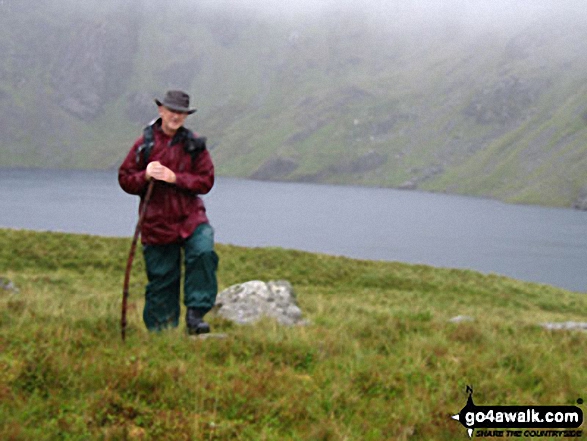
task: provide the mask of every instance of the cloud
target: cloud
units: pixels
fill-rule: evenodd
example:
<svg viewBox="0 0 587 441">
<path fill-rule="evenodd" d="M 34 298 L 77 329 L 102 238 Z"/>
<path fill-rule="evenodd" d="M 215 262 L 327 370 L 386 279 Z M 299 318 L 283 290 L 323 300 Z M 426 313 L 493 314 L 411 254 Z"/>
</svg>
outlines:
<svg viewBox="0 0 587 441">
<path fill-rule="evenodd" d="M 560 20 L 587 16 L 584 0 L 299 0 L 285 3 L 281 0 L 201 0 L 197 3 L 202 7 L 225 11 L 229 10 L 276 19 L 299 19 L 310 20 L 314 18 L 332 18 L 341 14 L 353 16 L 365 21 L 403 28 L 439 27 L 448 24 L 455 24 L 474 30 L 479 28 L 520 26 L 549 17 L 556 17 Z"/>
</svg>

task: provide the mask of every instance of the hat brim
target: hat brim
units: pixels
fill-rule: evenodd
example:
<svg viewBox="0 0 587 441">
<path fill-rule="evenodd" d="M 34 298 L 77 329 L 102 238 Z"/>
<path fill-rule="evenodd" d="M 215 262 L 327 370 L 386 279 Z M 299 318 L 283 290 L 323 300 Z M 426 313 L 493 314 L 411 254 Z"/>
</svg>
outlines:
<svg viewBox="0 0 587 441">
<path fill-rule="evenodd" d="M 185 113 L 189 115 L 194 113 L 198 110 L 194 108 L 187 108 L 176 106 L 165 104 L 160 101 L 157 99 L 153 100 L 155 101 L 156 105 L 160 107 L 162 106 L 174 111 L 181 112 Z"/>
</svg>

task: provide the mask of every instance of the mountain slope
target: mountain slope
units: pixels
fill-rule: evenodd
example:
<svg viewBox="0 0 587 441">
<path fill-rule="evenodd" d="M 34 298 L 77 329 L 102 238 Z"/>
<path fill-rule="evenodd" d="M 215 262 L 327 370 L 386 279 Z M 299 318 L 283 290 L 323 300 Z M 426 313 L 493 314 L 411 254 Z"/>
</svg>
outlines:
<svg viewBox="0 0 587 441">
<path fill-rule="evenodd" d="M 163 11 L 157 4 L 139 0 L 125 4 L 123 9 L 111 2 L 71 9 L 53 0 L 46 0 L 35 8 L 12 7 L 2 18 L 0 49 L 7 60 L 0 73 L 0 117 L 2 122 L 0 160 L 1 166 L 116 167 L 142 128 L 157 113 L 152 100 L 167 88 L 184 88 L 192 94 L 199 111 L 187 124 L 209 137 L 219 174 L 253 178 L 417 188 L 494 197 L 507 201 L 564 206 L 575 204 L 587 190 L 587 133 L 586 74 L 587 25 L 583 13 L 570 14 L 570 8 L 520 16 L 507 23 L 492 23 L 489 18 L 467 24 L 457 19 L 402 21 L 399 10 L 387 9 L 376 18 L 372 11 L 328 10 L 309 16 L 278 17 L 243 9 L 191 5 Z"/>
</svg>

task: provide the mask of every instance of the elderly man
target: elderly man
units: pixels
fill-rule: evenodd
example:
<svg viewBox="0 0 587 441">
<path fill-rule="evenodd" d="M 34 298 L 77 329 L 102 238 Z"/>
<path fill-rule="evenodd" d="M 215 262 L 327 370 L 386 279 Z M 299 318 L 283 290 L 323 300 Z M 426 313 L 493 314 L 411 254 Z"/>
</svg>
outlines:
<svg viewBox="0 0 587 441">
<path fill-rule="evenodd" d="M 202 319 L 215 303 L 217 291 L 216 271 L 218 266 L 218 257 L 214 250 L 213 230 L 209 223 L 202 199 L 198 195 L 209 193 L 214 183 L 214 167 L 205 143 L 205 138 L 201 138 L 183 126 L 187 116 L 197 111 L 189 106 L 189 97 L 185 92 L 172 90 L 167 92 L 163 100 L 155 100 L 160 118 L 145 129 L 142 136 L 138 138 L 120 167 L 118 177 L 121 188 L 128 193 L 141 196 L 140 211 L 149 181 L 155 180 L 151 198 L 147 206 L 141 230 L 141 235 L 148 280 L 146 288 L 143 318 L 148 330 L 153 331 L 178 326 L 180 313 L 181 251 L 183 247 L 185 268 L 184 287 L 184 303 L 187 308 L 186 323 L 189 334 L 210 333 L 210 326 Z"/>
</svg>

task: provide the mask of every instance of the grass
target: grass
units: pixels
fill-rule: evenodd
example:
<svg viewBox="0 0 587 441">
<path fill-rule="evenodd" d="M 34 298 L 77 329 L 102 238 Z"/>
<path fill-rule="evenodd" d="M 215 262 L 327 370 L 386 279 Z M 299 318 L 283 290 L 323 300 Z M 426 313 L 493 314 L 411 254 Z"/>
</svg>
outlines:
<svg viewBox="0 0 587 441">
<path fill-rule="evenodd" d="M 558 289 L 470 271 L 444 269 L 390 262 L 371 262 L 274 248 L 254 249 L 217 245 L 220 258 L 219 283 L 221 288 L 249 280 L 289 279 L 310 326 L 285 328 L 268 319 L 251 326 L 238 326 L 214 316 L 210 321 L 214 330 L 230 335 L 224 340 L 191 340 L 182 327 L 155 335 L 147 333 L 141 321 L 144 266 L 139 254 L 133 270 L 126 345 L 121 342 L 119 326 L 122 281 L 130 240 L 78 235 L 0 229 L 0 275 L 14 281 L 20 292 L 0 291 L 0 439 L 25 440 L 137 439 L 142 440 L 468 440 L 464 428 L 449 417 L 466 405 L 465 385 L 473 385 L 477 405 L 572 404 L 587 395 L 586 333 L 546 331 L 537 325 L 546 321 L 587 321 L 587 296 Z M 457 315 L 474 315 L 475 322 L 451 323 L 447 320 Z"/>
</svg>

